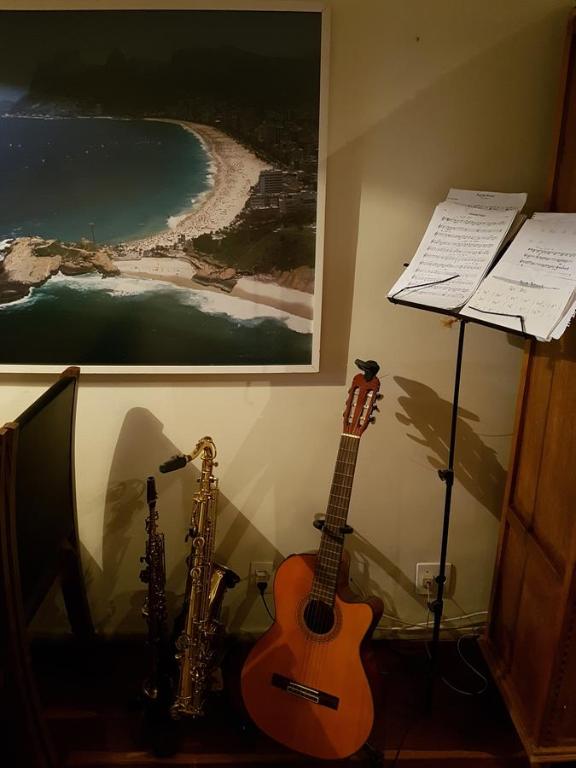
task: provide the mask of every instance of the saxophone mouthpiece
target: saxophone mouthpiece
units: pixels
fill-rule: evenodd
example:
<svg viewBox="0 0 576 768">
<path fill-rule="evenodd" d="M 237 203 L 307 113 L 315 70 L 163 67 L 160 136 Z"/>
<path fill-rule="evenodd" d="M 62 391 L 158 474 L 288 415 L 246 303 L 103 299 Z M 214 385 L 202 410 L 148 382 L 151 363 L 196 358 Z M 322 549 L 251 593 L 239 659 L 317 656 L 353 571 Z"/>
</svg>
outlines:
<svg viewBox="0 0 576 768">
<path fill-rule="evenodd" d="M 190 456 L 184 454 L 180 454 L 172 457 L 160 465 L 159 470 L 162 473 L 166 473 L 174 471 L 179 469 L 185 467 L 190 460 Z"/>
<path fill-rule="evenodd" d="M 147 479 L 147 502 L 148 506 L 156 501 L 157 497 L 156 487 L 155 484 L 155 480 L 153 476 L 149 476 Z"/>
</svg>

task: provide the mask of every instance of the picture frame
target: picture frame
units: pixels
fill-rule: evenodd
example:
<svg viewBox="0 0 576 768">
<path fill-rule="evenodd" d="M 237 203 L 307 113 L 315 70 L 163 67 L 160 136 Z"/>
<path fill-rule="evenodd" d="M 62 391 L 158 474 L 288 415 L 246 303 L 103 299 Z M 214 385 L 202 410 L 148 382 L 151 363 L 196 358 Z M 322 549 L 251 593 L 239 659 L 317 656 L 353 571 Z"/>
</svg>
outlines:
<svg viewBox="0 0 576 768">
<path fill-rule="evenodd" d="M 324 236 L 329 15 L 324 2 L 149 2 L 27 2 L 0 0 L 0 22 L 7 33 L 0 45 L 0 172 L 0 277 L 0 373 L 57 372 L 65 365 L 79 365 L 86 374 L 314 373 L 319 370 Z"/>
</svg>

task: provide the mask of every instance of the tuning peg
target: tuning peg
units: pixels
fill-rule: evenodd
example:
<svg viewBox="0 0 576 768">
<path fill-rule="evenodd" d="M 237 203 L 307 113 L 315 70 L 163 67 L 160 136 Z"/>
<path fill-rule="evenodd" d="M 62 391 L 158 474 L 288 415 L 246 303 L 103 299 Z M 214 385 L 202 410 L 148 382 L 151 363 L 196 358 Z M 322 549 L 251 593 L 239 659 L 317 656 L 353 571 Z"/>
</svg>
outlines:
<svg viewBox="0 0 576 768">
<path fill-rule="evenodd" d="M 378 401 L 383 399 L 384 395 L 379 393 L 378 393 L 375 398 Z"/>
<path fill-rule="evenodd" d="M 374 422 L 375 424 L 376 419 L 377 418 L 373 416 L 371 417 L 370 417 L 368 421 L 373 424 Z"/>
<path fill-rule="evenodd" d="M 372 408 L 372 411 L 377 411 L 379 412 L 380 410 L 378 406 L 376 405 L 375 404 Z"/>
</svg>

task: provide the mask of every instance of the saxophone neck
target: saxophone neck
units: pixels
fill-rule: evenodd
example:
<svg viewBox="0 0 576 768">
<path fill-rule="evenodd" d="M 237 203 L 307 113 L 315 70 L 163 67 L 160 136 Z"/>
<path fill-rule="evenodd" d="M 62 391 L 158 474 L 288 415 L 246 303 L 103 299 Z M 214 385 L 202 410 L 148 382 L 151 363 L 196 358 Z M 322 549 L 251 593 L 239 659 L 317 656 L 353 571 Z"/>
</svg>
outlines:
<svg viewBox="0 0 576 768">
<path fill-rule="evenodd" d="M 201 468 L 199 481 L 199 493 L 196 501 L 206 501 L 211 497 L 215 496 L 218 486 L 218 482 L 213 473 L 213 469 L 218 465 L 215 461 L 216 453 L 216 447 L 211 437 L 206 436 L 199 440 L 191 457 L 201 456 Z"/>
<path fill-rule="evenodd" d="M 217 454 L 216 447 L 211 437 L 205 436 L 198 441 L 194 449 L 189 456 L 190 461 L 201 455 L 203 463 L 206 462 L 211 462 L 214 466 L 214 460 Z"/>
</svg>

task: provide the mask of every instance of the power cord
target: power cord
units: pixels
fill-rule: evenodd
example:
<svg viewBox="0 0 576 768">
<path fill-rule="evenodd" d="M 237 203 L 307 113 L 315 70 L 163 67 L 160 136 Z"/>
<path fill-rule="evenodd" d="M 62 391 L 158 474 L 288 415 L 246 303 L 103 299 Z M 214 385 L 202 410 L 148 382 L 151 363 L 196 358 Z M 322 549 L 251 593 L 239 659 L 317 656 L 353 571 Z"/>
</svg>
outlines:
<svg viewBox="0 0 576 768">
<path fill-rule="evenodd" d="M 381 615 L 381 619 L 386 619 L 397 622 L 396 626 L 380 622 L 376 625 L 375 629 L 391 631 L 410 629 L 418 629 L 429 626 L 429 621 L 415 622 L 408 622 L 395 615 L 384 612 Z M 489 613 L 485 610 L 468 613 L 452 617 L 442 617 L 442 625 L 476 617 L 485 616 Z M 366 594 L 359 584 L 352 578 L 349 580 L 354 584 L 354 588 L 362 597 L 366 597 Z M 433 579 L 424 584 L 427 590 L 427 598 L 429 603 L 432 597 L 431 588 L 433 584 Z M 457 627 L 459 629 L 463 629 L 474 628 L 475 624 L 471 624 L 473 625 Z"/>
<path fill-rule="evenodd" d="M 268 581 L 257 581 L 256 584 L 263 602 L 265 608 L 271 620 L 275 622 L 275 617 L 271 612 L 266 601 L 265 597 L 265 593 L 268 586 Z"/>
<path fill-rule="evenodd" d="M 440 678 L 445 685 L 459 694 L 469 696 L 475 696 L 483 694 L 488 688 L 488 679 L 468 661 L 464 656 L 461 649 L 461 642 L 467 638 L 476 636 L 469 634 L 459 637 L 456 645 L 457 651 L 463 663 L 478 677 L 483 681 L 482 686 L 478 691 L 471 691 L 458 688 L 443 676 Z M 419 720 L 422 715 L 416 715 L 407 726 L 402 736 L 391 764 L 390 768 L 396 768 L 407 737 L 409 733 Z M 426 584 L 427 593 L 426 597 L 427 615 L 426 621 L 413 626 L 424 626 L 428 629 L 430 625 L 432 597 L 431 584 Z M 431 658 L 428 642 L 424 640 L 424 646 L 427 657 Z"/>
<path fill-rule="evenodd" d="M 452 690 L 459 694 L 467 696 L 476 696 L 485 693 L 488 688 L 488 681 L 486 677 L 465 658 L 461 649 L 461 644 L 464 639 L 475 636 L 471 634 L 459 636 L 456 645 L 456 649 L 461 660 L 472 672 L 474 675 L 482 680 L 482 685 L 477 691 L 471 691 L 462 689 L 452 683 L 442 675 L 441 678 L 442 682 Z M 431 615 L 431 592 L 430 587 L 427 583 L 427 606 L 428 610 L 426 624 L 428 628 Z M 424 646 L 429 660 L 431 657 L 428 642 L 425 641 Z"/>
<path fill-rule="evenodd" d="M 463 635 L 457 639 L 456 648 L 461 660 L 472 672 L 475 676 L 482 680 L 482 685 L 478 690 L 472 691 L 461 689 L 452 683 L 444 677 L 442 677 L 442 682 L 455 692 L 467 696 L 477 696 L 485 693 L 488 688 L 488 681 L 486 677 L 466 659 L 461 649 L 461 644 L 464 639 L 474 637 L 474 635 Z"/>
</svg>

